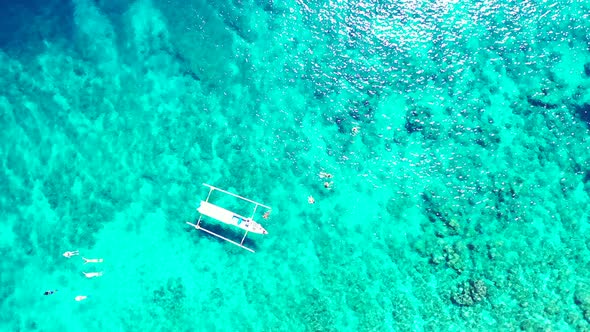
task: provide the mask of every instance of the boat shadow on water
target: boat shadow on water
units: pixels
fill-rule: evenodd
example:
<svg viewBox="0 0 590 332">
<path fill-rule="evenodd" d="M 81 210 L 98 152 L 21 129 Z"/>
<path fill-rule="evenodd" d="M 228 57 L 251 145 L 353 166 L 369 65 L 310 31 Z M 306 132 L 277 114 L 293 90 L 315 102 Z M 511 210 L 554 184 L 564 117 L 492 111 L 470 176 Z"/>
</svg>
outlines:
<svg viewBox="0 0 590 332">
<path fill-rule="evenodd" d="M 200 226 L 205 229 L 229 239 L 238 243 L 240 243 L 244 234 L 229 228 L 222 225 L 217 224 L 200 220 Z M 201 236 L 194 237 L 194 244 L 204 239 L 208 241 L 212 240 L 221 243 L 225 243 L 229 245 L 229 247 L 235 247 L 231 244 L 228 244 L 225 240 L 210 234 L 206 232 L 202 232 Z M 246 237 L 243 242 L 243 246 L 250 248 L 255 251 L 258 249 L 256 242 L 248 237 Z M 187 228 L 187 232 L 199 231 L 192 226 Z M 197 218 L 194 222 L 196 224 L 198 220 Z"/>
</svg>

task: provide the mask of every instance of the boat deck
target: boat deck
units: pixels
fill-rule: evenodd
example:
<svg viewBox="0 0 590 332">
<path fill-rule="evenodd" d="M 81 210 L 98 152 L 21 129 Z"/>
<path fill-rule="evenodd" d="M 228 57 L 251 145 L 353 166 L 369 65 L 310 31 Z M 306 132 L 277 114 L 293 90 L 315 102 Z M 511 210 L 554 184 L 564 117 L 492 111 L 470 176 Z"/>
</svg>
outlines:
<svg viewBox="0 0 590 332">
<path fill-rule="evenodd" d="M 203 215 L 207 216 L 227 224 L 235 226 L 247 231 L 259 234 L 267 234 L 267 232 L 261 225 L 250 218 L 247 218 L 238 214 L 218 206 L 210 203 L 206 201 L 201 201 L 200 205 L 197 211 Z"/>
</svg>

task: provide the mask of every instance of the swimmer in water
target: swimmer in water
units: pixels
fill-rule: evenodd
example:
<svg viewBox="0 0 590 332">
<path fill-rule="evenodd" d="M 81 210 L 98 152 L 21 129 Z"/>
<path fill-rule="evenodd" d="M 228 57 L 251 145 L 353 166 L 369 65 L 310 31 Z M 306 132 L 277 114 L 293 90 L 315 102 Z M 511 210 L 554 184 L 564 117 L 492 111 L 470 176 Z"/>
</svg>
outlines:
<svg viewBox="0 0 590 332">
<path fill-rule="evenodd" d="M 85 278 L 90 278 L 99 277 L 103 275 L 103 272 L 89 272 L 91 273 L 81 272 L 87 277 Z"/>
<path fill-rule="evenodd" d="M 322 178 L 333 178 L 333 175 L 329 173 L 325 172 L 323 172 L 323 171 L 319 173 L 319 177 Z"/>
<path fill-rule="evenodd" d="M 59 290 L 47 290 L 49 291 L 45 291 L 43 295 L 51 295 L 58 291 Z"/>
<path fill-rule="evenodd" d="M 315 203 L 315 199 L 310 195 L 309 197 L 308 195 L 308 202 L 309 204 L 313 204 Z"/>
<path fill-rule="evenodd" d="M 263 216 L 264 219 L 268 219 L 270 215 L 270 211 L 268 211 L 264 213 Z"/>
<path fill-rule="evenodd" d="M 91 263 L 102 263 L 103 261 L 103 259 L 102 258 L 94 259 L 89 259 L 82 257 L 85 262 L 84 264 Z"/>
<path fill-rule="evenodd" d="M 332 186 L 333 182 L 324 182 L 324 186 L 325 188 L 330 190 L 331 188 L 332 190 Z"/>
<path fill-rule="evenodd" d="M 79 301 L 83 301 L 83 300 L 87 299 L 87 296 L 79 295 L 75 297 L 75 300 L 79 302 Z"/>
<path fill-rule="evenodd" d="M 73 251 L 66 251 L 63 255 L 64 257 L 69 258 L 76 255 L 79 255 L 79 251 L 77 250 Z"/>
</svg>

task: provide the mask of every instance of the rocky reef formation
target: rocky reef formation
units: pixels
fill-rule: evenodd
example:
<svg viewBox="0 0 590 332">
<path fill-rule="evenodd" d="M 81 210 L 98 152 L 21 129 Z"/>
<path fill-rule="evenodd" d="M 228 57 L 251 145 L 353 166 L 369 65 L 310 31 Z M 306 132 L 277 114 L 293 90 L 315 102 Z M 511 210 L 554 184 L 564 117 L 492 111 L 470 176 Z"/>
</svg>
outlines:
<svg viewBox="0 0 590 332">
<path fill-rule="evenodd" d="M 457 290 L 452 296 L 451 299 L 454 304 L 461 306 L 472 306 L 482 301 L 486 298 L 487 293 L 487 287 L 483 280 L 468 280 L 458 285 Z"/>
</svg>

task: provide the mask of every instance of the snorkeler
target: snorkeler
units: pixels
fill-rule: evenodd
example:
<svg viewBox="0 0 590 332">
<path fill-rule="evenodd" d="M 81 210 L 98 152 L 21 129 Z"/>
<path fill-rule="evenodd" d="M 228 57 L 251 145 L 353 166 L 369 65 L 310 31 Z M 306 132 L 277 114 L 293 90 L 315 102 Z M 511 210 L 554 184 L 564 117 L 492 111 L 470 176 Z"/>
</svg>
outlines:
<svg viewBox="0 0 590 332">
<path fill-rule="evenodd" d="M 85 262 L 84 264 L 91 263 L 102 263 L 103 261 L 103 259 L 102 258 L 94 259 L 88 259 L 84 257 L 82 257 Z"/>
<path fill-rule="evenodd" d="M 103 272 L 89 272 L 91 273 L 81 272 L 87 277 L 85 278 L 90 278 L 99 277 L 103 275 Z"/>
<path fill-rule="evenodd" d="M 58 291 L 59 290 L 47 290 L 49 291 L 45 291 L 43 295 L 51 295 Z"/>
<path fill-rule="evenodd" d="M 77 250 L 73 251 L 66 251 L 63 255 L 64 257 L 69 258 L 76 255 L 79 255 L 79 251 Z"/>
<path fill-rule="evenodd" d="M 333 178 L 333 175 L 329 173 L 325 172 L 323 172 L 323 171 L 319 173 L 319 177 L 322 178 Z"/>
</svg>

